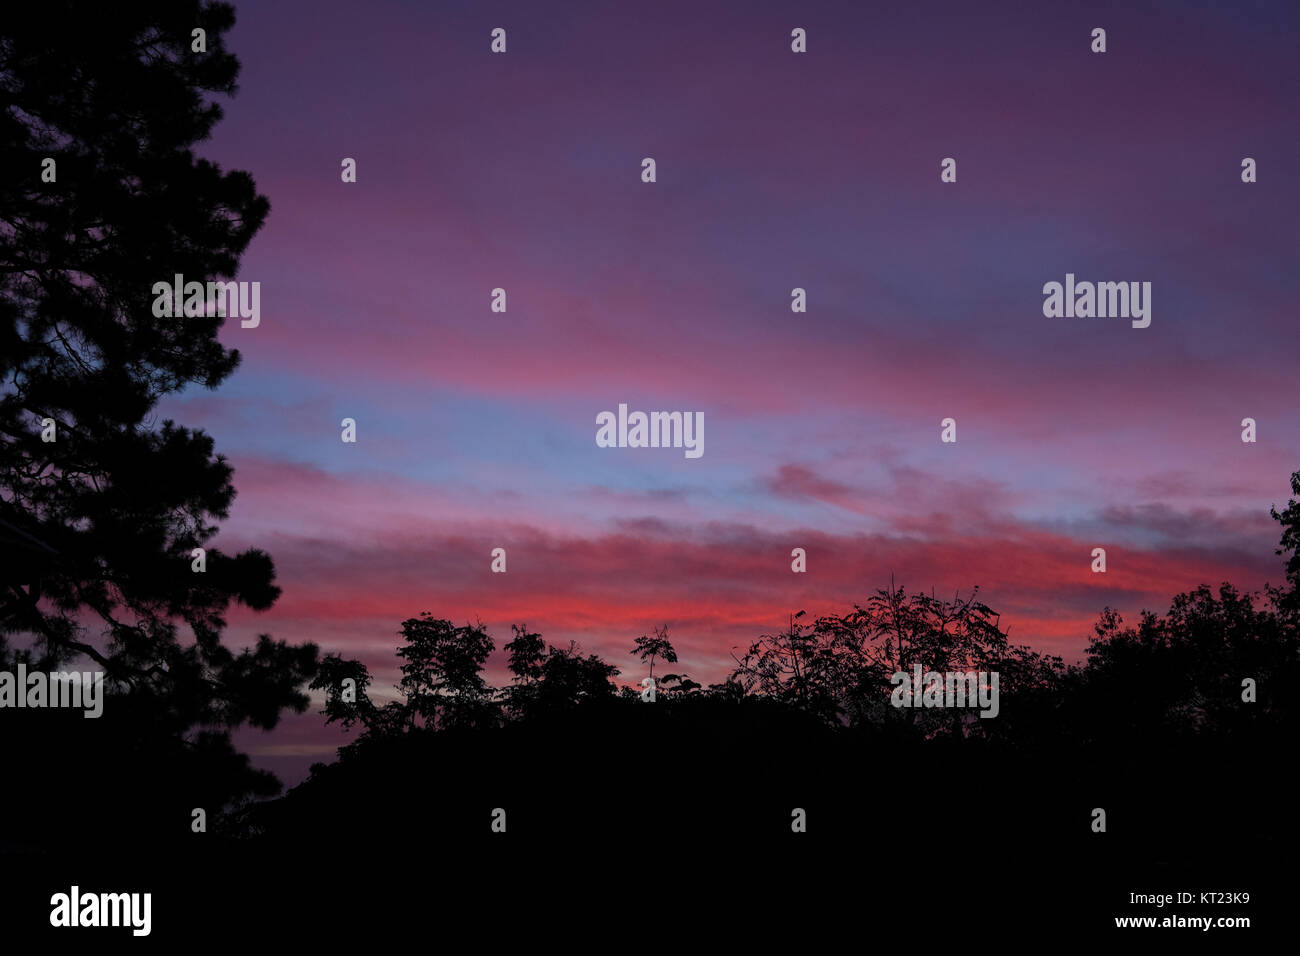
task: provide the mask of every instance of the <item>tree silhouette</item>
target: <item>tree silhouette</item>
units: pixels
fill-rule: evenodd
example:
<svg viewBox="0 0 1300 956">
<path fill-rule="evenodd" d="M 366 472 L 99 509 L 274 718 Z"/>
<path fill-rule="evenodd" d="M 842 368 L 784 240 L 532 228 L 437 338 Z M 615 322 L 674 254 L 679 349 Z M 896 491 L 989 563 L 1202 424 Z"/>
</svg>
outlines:
<svg viewBox="0 0 1300 956">
<path fill-rule="evenodd" d="M 370 728 L 375 722 L 378 710 L 367 693 L 372 679 L 364 665 L 355 659 L 343 659 L 340 655 L 330 654 L 322 658 L 317 675 L 310 685 L 310 689 L 324 691 L 326 696 L 325 710 L 326 724 L 339 721 L 346 730 L 358 723 Z M 355 692 L 354 700 L 346 700 L 344 696 L 345 683 L 348 679 L 352 681 Z"/>
<path fill-rule="evenodd" d="M 1226 581 L 1215 590 L 1203 585 L 1174 597 L 1165 615 L 1143 611 L 1136 626 L 1126 626 L 1118 612 L 1106 607 L 1099 617 L 1079 684 L 1067 697 L 1071 706 L 1089 714 L 1074 721 L 1071 728 L 1088 740 L 1131 743 L 1151 738 L 1184 739 L 1199 735 L 1235 736 L 1248 734 L 1259 740 L 1294 727 L 1297 717 L 1294 689 L 1300 679 L 1300 503 L 1293 499 L 1281 513 L 1270 507 L 1270 514 L 1283 528 L 1277 555 L 1289 555 L 1286 567 L 1287 587 L 1267 587 L 1263 593 L 1242 592 Z M 1247 678 L 1255 684 L 1255 701 L 1243 701 Z M 1291 475 L 1292 492 L 1300 496 L 1300 471 Z M 1104 706 L 1103 701 L 1124 700 L 1123 708 Z"/>
<path fill-rule="evenodd" d="M 1290 586 L 1289 590 L 1279 589 L 1272 590 L 1276 605 L 1283 613 L 1294 616 L 1300 616 L 1300 502 L 1293 498 L 1282 512 L 1270 507 L 1270 515 L 1281 524 L 1283 531 L 1279 546 L 1275 553 L 1279 555 L 1289 555 L 1286 566 L 1286 577 Z M 1300 498 L 1300 470 L 1291 474 L 1290 483 L 1292 493 Z"/>
<path fill-rule="evenodd" d="M 612 698 L 616 690 L 611 680 L 619 671 L 593 654 L 583 657 L 574 641 L 565 650 L 548 645 L 538 633 L 529 632 L 523 625 L 512 625 L 514 639 L 506 645 L 509 669 L 513 676 L 511 686 L 502 691 L 509 711 L 516 719 L 526 719 L 561 712 L 595 700 Z"/>
<path fill-rule="evenodd" d="M 300 712 L 309 702 L 300 687 L 315 671 L 317 650 L 260 637 L 255 647 L 236 653 L 219 643 L 231 603 L 265 610 L 279 594 L 270 557 L 255 548 L 233 555 L 208 547 L 204 573 L 191 571 L 191 550 L 207 546 L 234 499 L 230 468 L 205 433 L 153 418 L 160 398 L 189 386 L 216 387 L 237 367 L 239 354 L 218 342 L 219 315 L 156 319 L 151 287 L 179 273 L 197 280 L 228 278 L 270 209 L 246 172 L 225 172 L 191 152 L 223 114 L 210 95 L 234 93 L 238 64 L 222 42 L 235 17 L 227 3 L 81 5 L 55 1 L 8 10 L 0 26 L 0 486 L 0 534 L 17 545 L 0 562 L 0 633 L 26 636 L 31 648 L 0 653 L 44 670 L 89 657 L 103 670 L 114 698 L 105 707 L 124 746 L 170 750 L 179 737 L 191 755 L 229 751 L 226 731 L 242 723 L 270 729 L 286 707 Z M 248 790 L 275 790 L 272 777 L 238 770 Z M 191 53 L 191 29 L 207 32 L 207 53 Z M 55 160 L 55 181 L 42 181 L 42 161 Z"/>
<path fill-rule="evenodd" d="M 743 687 L 745 693 L 756 693 L 809 709 L 824 709 L 809 705 L 815 694 L 811 686 L 818 683 L 817 676 L 823 675 L 828 656 L 824 651 L 820 653 L 811 627 L 800 622 L 806 612 L 800 611 L 790 616 L 788 630 L 772 635 L 762 635 L 737 662 L 737 666 L 728 679 Z"/>
<path fill-rule="evenodd" d="M 674 649 L 668 638 L 668 625 L 654 627 L 654 637 L 642 636 L 635 639 L 632 651 L 643 663 L 649 662 L 649 676 L 653 681 L 653 670 L 655 659 L 658 658 L 666 662 L 674 663 L 678 660 Z"/>
<path fill-rule="evenodd" d="M 482 675 L 482 668 L 495 645 L 482 625 L 456 627 L 446 620 L 433 618 L 427 610 L 417 618 L 406 619 L 401 626 L 405 643 L 396 653 L 404 662 L 399 687 L 406 696 L 409 723 L 414 724 L 417 716 L 426 727 L 452 728 L 490 725 L 496 721 L 497 707 L 493 694 Z"/>
<path fill-rule="evenodd" d="M 529 632 L 525 625 L 512 625 L 514 638 L 504 646 L 508 654 L 508 667 L 512 675 L 512 685 L 503 691 L 508 712 L 513 716 L 522 716 L 530 710 L 538 696 L 538 684 L 542 677 L 545 654 L 547 646 L 540 634 Z"/>
<path fill-rule="evenodd" d="M 543 663 L 537 704 L 545 712 L 554 712 L 613 697 L 616 689 L 611 679 L 619 674 L 619 670 L 593 654 L 584 657 L 574 642 L 564 649 L 550 647 Z"/>
<path fill-rule="evenodd" d="M 403 661 L 398 689 L 404 698 L 377 708 L 367 693 L 373 679 L 362 662 L 332 654 L 325 657 L 310 688 L 325 691 L 325 723 L 339 722 L 347 730 L 360 723 L 364 732 L 340 752 L 353 756 L 373 741 L 456 728 L 490 728 L 498 725 L 503 716 L 522 723 L 617 697 L 613 679 L 620 671 L 593 654 L 583 656 L 575 641 L 563 649 L 548 645 L 541 636 L 522 625 L 512 625 L 513 639 L 505 645 L 512 679 L 510 686 L 497 690 L 488 685 L 481 671 L 495 644 L 482 625 L 457 627 L 427 611 L 402 623 L 403 644 L 395 652 Z M 342 690 L 347 679 L 354 680 L 355 700 L 344 700 Z"/>
<path fill-rule="evenodd" d="M 749 693 L 757 693 L 804 709 L 830 724 L 895 723 L 927 735 L 946 729 L 953 734 L 963 734 L 980 727 L 963 711 L 890 707 L 891 676 L 900 671 L 908 674 L 918 663 L 925 671 L 1006 671 L 1013 679 L 1013 689 L 1032 688 L 1051 681 L 1064 668 L 1059 659 L 1041 656 L 1028 648 L 1010 645 L 994 611 L 977 599 L 978 588 L 965 598 L 958 594 L 950 602 L 925 593 L 909 594 L 892 584 L 846 615 L 821 617 L 812 624 L 803 623 L 804 611 L 791 616 L 788 630 L 759 638 L 739 659 L 730 679 Z"/>
</svg>

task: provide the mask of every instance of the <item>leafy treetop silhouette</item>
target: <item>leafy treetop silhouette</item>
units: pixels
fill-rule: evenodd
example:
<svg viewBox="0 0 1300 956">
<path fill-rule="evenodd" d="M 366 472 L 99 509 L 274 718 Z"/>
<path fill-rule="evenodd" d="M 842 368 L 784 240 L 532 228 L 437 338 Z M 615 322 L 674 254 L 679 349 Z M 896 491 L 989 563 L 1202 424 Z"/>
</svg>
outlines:
<svg viewBox="0 0 1300 956">
<path fill-rule="evenodd" d="M 656 658 L 669 663 L 677 663 L 678 659 L 675 651 L 668 637 L 668 625 L 654 627 L 653 637 L 643 635 L 635 639 L 632 651 L 643 663 L 649 662 L 649 676 L 653 680 L 653 671 Z"/>
</svg>

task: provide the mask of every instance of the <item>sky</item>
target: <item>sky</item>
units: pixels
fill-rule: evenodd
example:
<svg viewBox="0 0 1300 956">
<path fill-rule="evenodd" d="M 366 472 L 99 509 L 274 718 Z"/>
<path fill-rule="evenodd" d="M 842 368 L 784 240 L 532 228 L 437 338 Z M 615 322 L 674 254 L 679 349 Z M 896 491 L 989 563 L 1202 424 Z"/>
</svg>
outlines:
<svg viewBox="0 0 1300 956">
<path fill-rule="evenodd" d="M 220 336 L 244 361 L 216 391 L 192 389 L 166 400 L 159 414 L 210 433 L 235 470 L 236 501 L 215 545 L 269 551 L 284 595 L 269 612 L 232 611 L 227 641 L 237 647 L 264 633 L 364 660 L 382 697 L 395 681 L 400 622 L 426 610 L 459 623 L 481 618 L 498 643 L 488 676 L 502 683 L 511 622 L 604 657 L 638 683 L 632 640 L 667 623 L 682 671 L 707 684 L 727 675 L 733 650 L 786 625 L 790 612 L 841 613 L 893 582 L 946 597 L 978 587 L 1014 641 L 1079 662 L 1101 608 L 1115 606 L 1129 619 L 1203 583 L 1256 589 L 1284 578 L 1270 506 L 1284 507 L 1300 455 L 1296 383 L 1298 73 L 1294 44 L 1300 8 L 1284 3 L 677 3 L 285 2 L 241 2 L 226 45 L 241 61 L 240 89 L 200 156 L 251 173 L 272 207 L 236 278 L 262 283 L 259 327 L 228 321 Z M 596 415 L 627 408 L 704 413 L 704 455 L 689 460 L 679 448 L 598 448 Z M 313 709 L 270 732 L 241 733 L 240 746 L 292 785 L 345 739 Z M 1045 317 L 1043 285 L 1076 280 L 1151 282 L 1151 320 Z M 507 573 L 491 573 L 491 550 L 506 548 Z M 807 54 L 791 52 L 793 28 L 807 30 Z M 794 547 L 807 549 L 807 573 L 791 572 Z M 490 52 L 493 28 L 506 29 L 507 52 Z M 1242 158 L 1256 159 L 1258 181 L 1242 183 Z M 956 182 L 940 182 L 940 162 L 956 159 Z M 507 312 L 490 310 L 492 289 L 506 289 Z M 942 419 L 956 420 L 956 443 L 940 441 Z M 1106 53 L 1091 52 L 1093 28 L 1106 29 Z M 343 158 L 356 159 L 356 183 L 341 182 Z M 792 289 L 806 289 L 807 312 L 792 312 Z M 1241 441 L 1244 417 L 1256 419 L 1257 442 Z M 343 418 L 356 420 L 356 443 L 341 441 Z M 1095 547 L 1106 548 L 1107 572 L 1092 572 Z M 656 182 L 642 182 L 643 158 L 655 158 Z"/>
</svg>

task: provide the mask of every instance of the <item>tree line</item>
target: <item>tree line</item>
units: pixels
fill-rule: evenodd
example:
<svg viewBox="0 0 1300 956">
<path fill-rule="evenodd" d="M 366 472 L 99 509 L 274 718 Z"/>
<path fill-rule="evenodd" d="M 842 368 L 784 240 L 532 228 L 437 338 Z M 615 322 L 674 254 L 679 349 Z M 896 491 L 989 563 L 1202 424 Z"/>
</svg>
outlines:
<svg viewBox="0 0 1300 956">
<path fill-rule="evenodd" d="M 679 663 L 666 624 L 636 639 L 630 651 L 654 682 L 654 705 L 684 713 L 705 701 L 714 707 L 760 700 L 812 716 L 831 730 L 868 730 L 898 737 L 976 739 L 1022 748 L 1051 744 L 1112 742 L 1279 731 L 1295 725 L 1294 693 L 1300 660 L 1300 505 L 1293 499 L 1282 512 L 1270 511 L 1284 529 L 1277 554 L 1289 554 L 1285 585 L 1247 593 L 1226 582 L 1216 589 L 1203 585 L 1174 597 L 1166 613 L 1145 611 L 1130 625 L 1111 607 L 1101 611 L 1082 664 L 1011 642 L 998 614 L 980 599 L 978 590 L 948 599 L 890 584 L 845 613 L 809 618 L 802 610 L 791 615 L 786 628 L 760 637 L 733 657 L 734 667 L 722 681 L 704 686 L 683 673 L 655 673 L 654 666 Z M 510 679 L 504 687 L 489 686 L 483 670 L 496 645 L 483 623 L 457 625 L 426 612 L 401 623 L 399 698 L 379 705 L 370 694 L 373 679 L 361 661 L 325 654 L 310 687 L 323 693 L 325 722 L 360 728 L 359 736 L 339 750 L 346 759 L 378 739 L 504 727 L 598 706 L 646 707 L 650 698 L 640 685 L 618 683 L 619 667 L 570 643 L 556 647 L 522 624 L 512 625 L 512 639 L 504 645 Z M 917 665 L 930 672 L 998 672 L 1003 706 L 997 720 L 977 720 L 972 708 L 898 708 L 891 703 L 892 677 Z M 1300 471 L 1291 477 L 1293 493 L 1300 495 Z"/>
</svg>

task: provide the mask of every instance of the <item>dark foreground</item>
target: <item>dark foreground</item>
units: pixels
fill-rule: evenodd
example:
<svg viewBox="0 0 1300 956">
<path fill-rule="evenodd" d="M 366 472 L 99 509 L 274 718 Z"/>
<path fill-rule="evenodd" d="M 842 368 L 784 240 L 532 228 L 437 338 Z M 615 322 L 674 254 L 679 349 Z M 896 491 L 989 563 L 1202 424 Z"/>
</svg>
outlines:
<svg viewBox="0 0 1300 956">
<path fill-rule="evenodd" d="M 968 742 L 899 740 L 884 734 L 836 734 L 786 715 L 725 716 L 681 725 L 624 711 L 604 722 L 579 714 L 539 726 L 396 741 L 323 769 L 283 799 L 261 806 L 243 821 L 243 836 L 188 833 L 171 840 L 150 819 L 145 795 L 114 816 L 131 786 L 105 776 L 84 790 L 83 816 L 69 820 L 66 832 L 11 834 L 0 862 L 4 933 L 10 942 L 39 934 L 48 943 L 178 947 L 190 942 L 365 943 L 368 950 L 464 948 L 547 941 L 574 948 L 781 945 L 817 953 L 897 942 L 916 952 L 1034 946 L 1062 938 L 1135 936 L 1134 945 L 1240 947 L 1279 933 L 1298 842 L 1283 741 L 1206 741 L 1027 753 Z M 77 884 L 83 892 L 151 892 L 151 936 L 137 940 L 126 928 L 52 928 L 50 897 Z M 1251 917 L 1251 928 L 1116 928 L 1115 917 Z M 1130 895 L 1193 894 L 1191 903 L 1136 904 Z M 806 812 L 806 833 L 791 832 L 794 809 Z M 1093 832 L 1093 809 L 1106 810 L 1106 833 Z M 505 810 L 505 832 L 493 832 L 493 814 Z M 1250 902 L 1220 902 L 1220 894 L 1243 894 Z"/>
</svg>

